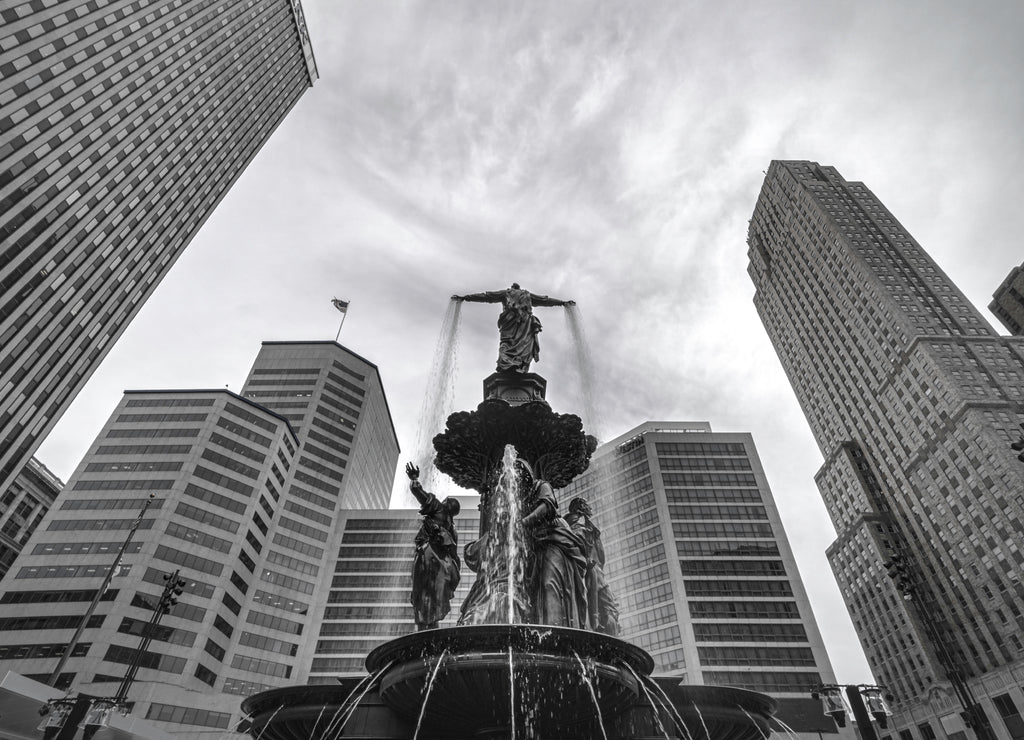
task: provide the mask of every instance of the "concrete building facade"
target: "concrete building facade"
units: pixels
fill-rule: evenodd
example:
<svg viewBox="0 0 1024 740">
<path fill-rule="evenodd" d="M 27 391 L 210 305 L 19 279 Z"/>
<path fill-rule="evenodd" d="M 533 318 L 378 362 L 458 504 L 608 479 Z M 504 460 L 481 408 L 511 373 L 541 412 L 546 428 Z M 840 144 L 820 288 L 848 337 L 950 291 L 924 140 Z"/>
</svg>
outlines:
<svg viewBox="0 0 1024 740">
<path fill-rule="evenodd" d="M 63 483 L 37 459 L 31 458 L 28 463 L 0 496 L 0 581 L 52 505 L 56 497 L 63 488 Z"/>
<path fill-rule="evenodd" d="M 14 0 L 0 11 L 0 347 L 0 491 L 13 480 L 223 196 L 317 75 L 299 1 L 211 3 L 194 0 L 115 0 L 111 2 Z"/>
<path fill-rule="evenodd" d="M 57 662 L 146 500 L 153 497 L 125 556 L 62 675 L 60 685 L 94 695 L 114 694 L 162 589 L 165 575 L 177 570 L 187 583 L 181 600 L 163 620 L 129 695 L 135 714 L 187 737 L 220 737 L 240 724 L 239 700 L 265 688 L 307 681 L 317 623 L 324 610 L 340 538 L 338 523 L 349 501 L 386 501 L 399 452 L 376 366 L 334 342 L 272 342 L 264 344 L 243 391 L 251 395 L 273 387 L 273 403 L 306 404 L 284 408 L 292 420 L 246 396 L 223 390 L 128 391 L 13 567 L 0 596 L 0 627 L 9 638 L 0 650 L 0 668 L 45 680 Z M 328 415 L 337 412 L 349 425 Z"/>
<path fill-rule="evenodd" d="M 1024 552 L 1024 469 L 1009 448 L 1024 413 L 1024 339 L 998 336 L 945 273 L 863 183 L 846 181 L 834 168 L 804 161 L 771 163 L 749 226 L 749 273 L 756 288 L 754 302 L 825 460 L 815 479 L 838 534 L 827 554 L 876 679 L 895 695 L 900 740 L 960 737 L 969 732 L 962 718 L 956 676 L 962 676 L 998 738 L 1018 737 L 1024 669 Z M 890 579 L 883 564 L 897 558 L 900 580 Z"/>
<path fill-rule="evenodd" d="M 1013 268 L 993 295 L 993 300 L 988 307 L 1012 335 L 1024 335 L 1024 265 Z"/>
</svg>

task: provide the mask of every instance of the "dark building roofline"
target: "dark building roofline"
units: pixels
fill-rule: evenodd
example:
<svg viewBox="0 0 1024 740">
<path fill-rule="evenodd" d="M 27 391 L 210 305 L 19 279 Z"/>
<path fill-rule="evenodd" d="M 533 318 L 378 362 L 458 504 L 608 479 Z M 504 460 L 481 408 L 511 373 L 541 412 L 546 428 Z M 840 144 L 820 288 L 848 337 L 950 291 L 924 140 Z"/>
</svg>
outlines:
<svg viewBox="0 0 1024 740">
<path fill-rule="evenodd" d="M 269 409 L 226 388 L 215 388 L 209 389 L 128 389 L 123 391 L 124 395 L 135 394 L 183 394 L 216 393 L 225 393 L 237 400 L 249 405 L 267 414 L 284 423 L 294 442 L 298 443 L 297 436 L 288 419 Z"/>
<path fill-rule="evenodd" d="M 263 341 L 261 346 L 277 346 L 330 345 L 339 348 L 353 357 L 369 366 L 376 375 L 378 384 L 381 390 L 389 423 L 396 446 L 400 454 L 401 450 L 383 383 L 381 378 L 379 369 L 377 365 L 337 342 L 332 340 L 312 340 L 310 341 Z"/>
</svg>

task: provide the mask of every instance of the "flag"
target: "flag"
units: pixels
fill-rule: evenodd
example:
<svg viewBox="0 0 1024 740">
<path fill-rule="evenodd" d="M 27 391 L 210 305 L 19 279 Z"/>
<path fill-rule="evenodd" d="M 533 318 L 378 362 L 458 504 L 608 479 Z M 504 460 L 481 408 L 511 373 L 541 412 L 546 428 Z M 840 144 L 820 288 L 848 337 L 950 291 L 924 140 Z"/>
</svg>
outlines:
<svg viewBox="0 0 1024 740">
<path fill-rule="evenodd" d="M 333 306 L 339 310 L 343 314 L 347 313 L 347 309 L 350 303 L 347 301 L 335 298 L 331 301 Z"/>
</svg>

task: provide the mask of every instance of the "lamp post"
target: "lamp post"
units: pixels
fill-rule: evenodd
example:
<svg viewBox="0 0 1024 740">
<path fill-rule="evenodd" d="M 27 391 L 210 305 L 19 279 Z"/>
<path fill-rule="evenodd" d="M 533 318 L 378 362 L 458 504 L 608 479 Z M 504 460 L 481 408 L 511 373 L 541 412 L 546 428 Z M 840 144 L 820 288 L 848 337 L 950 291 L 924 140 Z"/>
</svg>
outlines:
<svg viewBox="0 0 1024 740">
<path fill-rule="evenodd" d="M 847 712 L 852 713 L 855 721 L 859 723 L 859 729 L 863 740 L 879 740 L 871 720 L 884 730 L 888 727 L 888 717 L 893 714 L 888 705 L 884 687 L 873 685 L 843 685 L 829 684 L 821 686 L 811 693 L 812 698 L 821 700 L 824 714 L 832 718 L 838 727 L 845 727 L 847 723 Z"/>
<path fill-rule="evenodd" d="M 55 688 L 61 672 L 79 641 L 89 621 L 116 572 L 126 551 L 142 521 L 145 513 L 155 497 L 155 493 L 151 493 L 145 501 L 137 517 L 131 526 L 112 564 L 108 570 L 102 583 L 70 641 L 46 683 Z"/>
</svg>

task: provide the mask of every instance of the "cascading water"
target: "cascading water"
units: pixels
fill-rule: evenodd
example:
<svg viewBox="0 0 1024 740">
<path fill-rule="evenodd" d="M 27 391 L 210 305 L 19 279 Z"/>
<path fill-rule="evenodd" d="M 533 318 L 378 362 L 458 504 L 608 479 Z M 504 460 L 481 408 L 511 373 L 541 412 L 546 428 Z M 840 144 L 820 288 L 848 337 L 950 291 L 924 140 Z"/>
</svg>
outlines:
<svg viewBox="0 0 1024 740">
<path fill-rule="evenodd" d="M 521 493 L 519 489 L 519 472 L 515 447 L 506 444 L 499 471 L 497 481 L 490 494 L 490 518 L 483 567 L 486 574 L 488 605 L 484 622 L 512 624 L 521 623 L 525 614 L 525 597 L 523 586 L 525 571 L 525 555 Z"/>
<path fill-rule="evenodd" d="M 451 300 L 448 305 L 438 337 L 418 421 L 414 460 L 421 470 L 421 481 L 427 490 L 438 491 L 440 487 L 448 485 L 446 478 L 438 475 L 433 465 L 432 437 L 436 430 L 444 428 L 445 419 L 453 409 L 458 369 L 458 353 L 462 305 L 459 301 Z"/>
<path fill-rule="evenodd" d="M 579 375 L 581 394 L 584 408 L 583 415 L 585 426 L 591 434 L 600 439 L 602 438 L 603 426 L 596 401 L 596 390 L 595 386 L 596 376 L 595 368 L 589 344 L 587 340 L 581 315 L 577 306 L 565 306 L 565 317 L 568 329 L 571 337 Z"/>
</svg>

